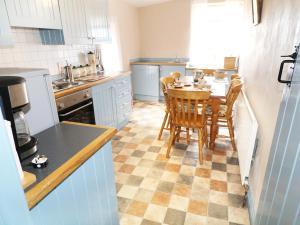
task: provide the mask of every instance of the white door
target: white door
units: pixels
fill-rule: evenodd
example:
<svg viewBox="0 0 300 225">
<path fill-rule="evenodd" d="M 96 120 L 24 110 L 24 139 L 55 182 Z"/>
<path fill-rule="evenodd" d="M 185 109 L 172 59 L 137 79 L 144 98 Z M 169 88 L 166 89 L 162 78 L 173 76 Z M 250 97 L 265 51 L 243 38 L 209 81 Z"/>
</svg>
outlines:
<svg viewBox="0 0 300 225">
<path fill-rule="evenodd" d="M 8 46 L 13 44 L 13 40 L 11 30 L 9 23 L 8 17 L 7 13 L 5 9 L 5 4 L 4 0 L 0 0 L 0 46 Z"/>
<path fill-rule="evenodd" d="M 269 159 L 264 182 L 263 191 L 260 198 L 259 207 L 257 211 L 257 216 L 254 224 L 261 225 L 300 225 L 300 193 L 299 189 L 300 185 L 300 105 L 300 58 L 299 54 L 295 61 L 293 74 L 285 80 L 291 81 L 290 86 L 286 86 L 285 92 L 281 104 L 275 132 L 270 153 Z"/>
<path fill-rule="evenodd" d="M 5 0 L 7 10 L 9 18 L 10 24 L 12 26 L 21 27 L 42 28 L 57 29 L 61 29 L 61 22 L 59 9 L 58 0 L 25 0 L 20 1 L 16 0 Z"/>
</svg>

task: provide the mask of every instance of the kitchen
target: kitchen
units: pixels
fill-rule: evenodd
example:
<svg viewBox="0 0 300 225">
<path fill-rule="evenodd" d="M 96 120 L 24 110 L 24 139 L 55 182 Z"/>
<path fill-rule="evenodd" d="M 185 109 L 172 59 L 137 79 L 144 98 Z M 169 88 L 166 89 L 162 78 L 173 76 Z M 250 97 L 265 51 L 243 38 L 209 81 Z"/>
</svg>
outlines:
<svg viewBox="0 0 300 225">
<path fill-rule="evenodd" d="M 177 0 L 169 1 L 105 0 L 71 1 L 65 0 L 43 1 L 24 1 L 0 0 L 0 76 L 1 104 L 0 135 L 1 145 L 0 158 L 2 183 L 0 198 L 0 224 L 205 224 L 276 224 L 297 224 L 299 214 L 293 204 L 299 198 L 291 192 L 293 185 L 280 189 L 286 183 L 297 182 L 295 171 L 298 157 L 294 157 L 294 164 L 284 160 L 292 153 L 298 156 L 296 152 L 282 152 L 274 147 L 275 139 L 284 140 L 284 136 L 278 135 L 283 95 L 285 85 L 276 82 L 282 55 L 290 54 L 299 42 L 299 3 L 263 0 L 261 19 L 255 22 L 253 12 L 255 1 L 225 1 Z M 174 91 L 193 89 L 197 72 L 203 82 L 198 84 L 203 91 L 210 89 L 212 102 L 219 102 L 220 96 L 226 96 L 232 76 L 238 73 L 243 86 L 234 106 L 234 136 L 231 140 L 227 128 L 220 127 L 216 122 L 220 106 L 212 106 L 212 118 L 206 126 L 208 133 L 202 137 L 209 140 L 198 153 L 198 128 L 194 127 L 179 132 L 175 144 L 168 148 L 172 121 L 162 124 L 166 115 L 162 80 L 175 72 L 180 72 L 180 77 L 176 81 Z M 30 146 L 24 152 L 18 141 L 20 127 L 24 130 Z M 278 81 L 286 81 L 293 72 L 296 82 L 297 64 L 294 71 L 283 68 L 283 78 L 278 77 Z M 211 24 L 212 15 L 220 20 L 219 24 Z M 293 128 L 296 121 L 283 120 Z M 295 62 L 296 54 L 285 61 Z M 219 7 L 216 15 L 210 5 Z M 286 216 L 286 209 L 293 212 L 293 216 Z M 208 69 L 214 69 L 214 74 L 210 75 Z M 9 125 L 3 121 L 10 120 L 12 132 Z M 198 25 L 207 33 L 199 32 Z M 280 176 L 274 180 L 276 170 Z M 275 196 L 288 196 L 281 200 Z M 294 165 L 290 169 L 283 164 Z"/>
</svg>

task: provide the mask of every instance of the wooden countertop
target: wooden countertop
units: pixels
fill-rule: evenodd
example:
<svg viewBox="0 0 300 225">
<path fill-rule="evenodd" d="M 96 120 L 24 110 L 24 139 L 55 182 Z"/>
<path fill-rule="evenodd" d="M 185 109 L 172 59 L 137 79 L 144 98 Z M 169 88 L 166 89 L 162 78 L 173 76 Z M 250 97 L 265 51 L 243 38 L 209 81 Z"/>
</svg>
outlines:
<svg viewBox="0 0 300 225">
<path fill-rule="evenodd" d="M 201 67 L 203 68 L 200 67 L 186 66 L 186 70 L 199 70 L 208 69 L 217 70 L 232 71 L 238 71 L 238 68 L 231 69 L 221 68 L 205 68 Z"/>
<path fill-rule="evenodd" d="M 38 202 L 39 202 L 50 192 L 54 189 L 79 167 L 81 165 L 86 161 L 95 153 L 116 134 L 116 129 L 114 128 L 85 124 L 70 122 L 63 122 L 62 125 L 73 132 L 80 132 L 78 127 L 83 127 L 83 129 L 90 127 L 92 132 L 96 132 L 98 127 L 99 131 L 100 130 L 98 135 L 86 144 L 83 144 L 81 149 L 74 151 L 72 157 L 69 158 L 53 171 L 46 177 L 39 180 L 28 188 L 29 190 L 25 190 L 25 194 L 29 209 L 33 208 Z M 54 138 L 61 138 L 65 139 L 60 143 L 66 143 L 70 137 L 68 139 L 67 135 L 59 131 L 59 127 L 53 127 L 51 132 L 58 132 Z M 38 179 L 41 172 L 43 171 L 35 171 Z M 54 161 L 49 159 L 48 167 L 50 167 L 50 163 Z M 54 146 L 52 150 L 53 151 L 58 151 Z M 78 134 L 84 137 L 85 133 Z M 47 166 L 45 169 L 47 175 Z M 30 172 L 34 171 L 35 170 L 31 169 Z M 66 144 L 67 147 L 71 144 Z M 55 155 L 55 152 L 51 156 Z M 38 140 L 41 142 L 43 140 Z M 68 152 L 68 149 L 65 150 Z"/>
<path fill-rule="evenodd" d="M 149 61 L 145 62 L 143 61 L 140 61 L 136 62 L 132 62 L 129 64 L 134 65 L 161 65 L 176 66 L 186 66 L 186 63 L 184 62 L 180 62 L 164 61 Z"/>
<path fill-rule="evenodd" d="M 78 91 L 86 89 L 97 85 L 103 83 L 107 82 L 121 76 L 131 75 L 131 71 L 126 71 L 124 72 L 118 72 L 105 74 L 106 78 L 101 79 L 101 80 L 90 82 L 85 82 L 84 84 L 74 87 L 60 91 L 58 91 L 54 93 L 55 99 L 74 93 Z"/>
</svg>

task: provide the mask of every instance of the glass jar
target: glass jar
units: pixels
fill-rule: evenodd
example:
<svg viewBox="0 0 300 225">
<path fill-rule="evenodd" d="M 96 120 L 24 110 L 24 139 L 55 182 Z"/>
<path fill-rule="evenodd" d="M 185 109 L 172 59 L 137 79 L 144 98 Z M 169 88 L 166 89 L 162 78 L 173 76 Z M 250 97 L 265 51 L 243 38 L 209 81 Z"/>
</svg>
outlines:
<svg viewBox="0 0 300 225">
<path fill-rule="evenodd" d="M 14 119 L 16 130 L 18 142 L 19 147 L 20 146 L 22 146 L 27 143 L 31 140 L 29 128 L 27 122 L 26 123 L 24 112 L 20 110 L 20 111 L 14 113 Z"/>
</svg>

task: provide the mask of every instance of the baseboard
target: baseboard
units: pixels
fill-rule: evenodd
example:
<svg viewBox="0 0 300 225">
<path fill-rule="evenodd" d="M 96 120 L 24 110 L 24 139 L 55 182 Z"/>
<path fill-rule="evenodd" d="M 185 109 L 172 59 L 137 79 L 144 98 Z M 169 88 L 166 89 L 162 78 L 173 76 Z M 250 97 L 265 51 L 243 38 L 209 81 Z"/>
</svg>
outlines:
<svg viewBox="0 0 300 225">
<path fill-rule="evenodd" d="M 254 209 L 253 191 L 252 190 L 251 186 L 249 186 L 247 197 L 247 203 L 249 214 L 250 223 L 251 225 L 255 225 L 255 221 L 256 213 Z"/>
<path fill-rule="evenodd" d="M 152 96 L 140 95 L 134 94 L 134 100 L 147 101 L 153 101 L 157 102 L 159 101 L 159 97 L 157 96 Z"/>
</svg>

